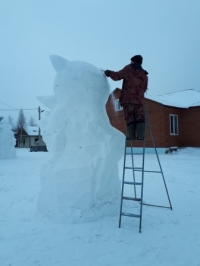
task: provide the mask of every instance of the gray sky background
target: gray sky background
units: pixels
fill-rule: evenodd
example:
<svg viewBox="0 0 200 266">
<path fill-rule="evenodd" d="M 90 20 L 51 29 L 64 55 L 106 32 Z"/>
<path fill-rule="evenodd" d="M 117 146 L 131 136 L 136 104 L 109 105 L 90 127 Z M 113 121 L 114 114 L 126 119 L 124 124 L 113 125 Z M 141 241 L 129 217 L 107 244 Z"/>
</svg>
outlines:
<svg viewBox="0 0 200 266">
<path fill-rule="evenodd" d="M 40 104 L 35 97 L 53 94 L 53 82 L 56 74 L 49 59 L 49 55 L 56 54 L 70 60 L 79 60 L 91 63 L 95 66 L 116 71 L 122 69 L 125 65 L 130 63 L 130 58 L 136 54 L 141 54 L 143 58 L 143 68 L 149 72 L 149 94 L 156 95 L 193 88 L 200 91 L 200 77 L 199 73 L 200 51 L 200 0 L 194 0 L 72 0 L 17 0 L 0 0 L 0 115 L 6 116 L 11 115 L 16 120 L 19 111 L 5 111 L 1 109 L 21 108 L 26 109 L 35 108 L 37 109 L 24 112 L 28 120 L 30 115 L 37 120 L 38 115 L 37 108 Z M 111 91 L 117 87 L 121 87 L 121 82 L 113 82 L 109 80 Z"/>
</svg>

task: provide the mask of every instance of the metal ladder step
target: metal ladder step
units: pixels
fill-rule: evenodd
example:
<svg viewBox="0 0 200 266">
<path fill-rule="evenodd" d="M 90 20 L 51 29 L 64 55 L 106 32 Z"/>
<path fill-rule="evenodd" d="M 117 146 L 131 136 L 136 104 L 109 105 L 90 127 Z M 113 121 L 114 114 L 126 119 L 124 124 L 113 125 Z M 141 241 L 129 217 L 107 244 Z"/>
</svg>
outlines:
<svg viewBox="0 0 200 266">
<path fill-rule="evenodd" d="M 124 196 L 122 198 L 125 200 L 140 201 L 141 201 L 141 198 L 137 198 Z"/>
<path fill-rule="evenodd" d="M 142 170 L 144 168 L 140 167 L 125 167 L 125 169 L 132 169 L 136 171 L 138 170 Z"/>
<path fill-rule="evenodd" d="M 133 152 L 135 153 L 126 153 L 126 155 L 143 155 L 143 153 L 137 153 Z"/>
<path fill-rule="evenodd" d="M 142 185 L 142 183 L 140 182 L 134 182 L 124 181 L 124 184 L 135 185 Z"/>
<path fill-rule="evenodd" d="M 155 171 L 147 170 L 143 170 L 143 168 L 137 167 L 125 167 L 125 169 L 127 169 L 137 171 L 142 171 L 142 170 L 147 173 L 161 173 L 162 175 L 162 171 Z"/>
<path fill-rule="evenodd" d="M 133 217 L 136 218 L 140 218 L 140 215 L 135 214 L 125 213 L 124 212 L 120 214 L 123 216 Z"/>
</svg>

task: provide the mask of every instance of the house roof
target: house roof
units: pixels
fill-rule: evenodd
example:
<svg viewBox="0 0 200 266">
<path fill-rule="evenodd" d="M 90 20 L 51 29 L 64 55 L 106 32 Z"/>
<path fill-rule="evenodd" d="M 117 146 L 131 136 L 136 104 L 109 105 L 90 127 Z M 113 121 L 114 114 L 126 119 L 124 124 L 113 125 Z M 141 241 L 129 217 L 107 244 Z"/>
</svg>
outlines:
<svg viewBox="0 0 200 266">
<path fill-rule="evenodd" d="M 37 126 L 27 126 L 25 130 L 28 135 L 31 136 L 38 136 L 39 127 Z"/>
<path fill-rule="evenodd" d="M 170 106 L 182 108 L 187 108 L 191 107 L 200 106 L 200 91 L 197 91 L 193 89 L 187 89 L 189 90 L 177 91 L 179 92 L 170 93 L 162 95 L 155 96 L 147 94 L 146 93 L 145 98 L 152 100 L 167 106 Z"/>
</svg>

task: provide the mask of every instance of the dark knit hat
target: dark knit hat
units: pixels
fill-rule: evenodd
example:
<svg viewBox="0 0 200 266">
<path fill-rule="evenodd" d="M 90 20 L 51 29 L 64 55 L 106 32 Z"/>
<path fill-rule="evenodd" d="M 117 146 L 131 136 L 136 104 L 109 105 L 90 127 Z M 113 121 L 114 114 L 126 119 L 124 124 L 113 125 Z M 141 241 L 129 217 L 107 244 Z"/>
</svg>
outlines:
<svg viewBox="0 0 200 266">
<path fill-rule="evenodd" d="M 136 55 L 132 57 L 131 60 L 132 61 L 138 64 L 142 65 L 143 57 L 140 55 Z"/>
</svg>

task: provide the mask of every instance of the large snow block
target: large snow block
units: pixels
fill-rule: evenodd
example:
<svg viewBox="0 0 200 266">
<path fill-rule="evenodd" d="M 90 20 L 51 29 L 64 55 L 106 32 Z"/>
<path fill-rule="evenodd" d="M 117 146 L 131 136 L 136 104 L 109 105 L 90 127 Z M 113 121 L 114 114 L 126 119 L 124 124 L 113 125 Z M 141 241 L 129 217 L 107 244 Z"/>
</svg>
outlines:
<svg viewBox="0 0 200 266">
<path fill-rule="evenodd" d="M 11 126 L 8 120 L 6 119 L 2 119 L 0 122 L 0 159 L 11 159 L 16 158 L 16 149 L 15 151 L 16 140 L 14 136 L 14 132 L 12 131 Z"/>
<path fill-rule="evenodd" d="M 119 210 L 120 186 L 120 182 L 118 174 L 118 162 L 121 158 L 123 154 L 124 142 L 124 135 L 120 132 L 111 126 L 105 110 L 105 106 L 110 92 L 108 83 L 103 71 L 88 63 L 76 61 L 72 62 L 66 60 L 58 56 L 52 56 L 51 61 L 57 73 L 54 86 L 54 99 L 52 102 L 52 97 L 42 97 L 41 100 L 47 107 L 51 107 L 50 111 L 46 113 L 45 118 L 41 124 L 42 134 L 47 147 L 48 151 L 53 153 L 53 158 L 42 167 L 41 172 L 41 189 L 38 200 L 38 208 L 46 215 L 59 222 L 77 222 L 97 220 L 103 217 L 117 214 Z"/>
</svg>

